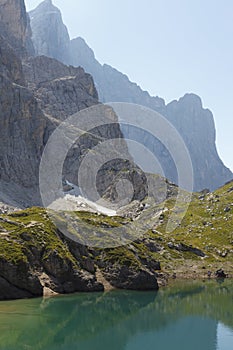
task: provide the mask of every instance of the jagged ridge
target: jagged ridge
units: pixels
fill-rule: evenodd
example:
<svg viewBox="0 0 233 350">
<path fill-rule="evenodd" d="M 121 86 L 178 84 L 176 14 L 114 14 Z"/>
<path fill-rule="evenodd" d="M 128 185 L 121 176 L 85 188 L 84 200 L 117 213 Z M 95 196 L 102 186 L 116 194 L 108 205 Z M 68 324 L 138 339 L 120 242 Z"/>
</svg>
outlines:
<svg viewBox="0 0 233 350">
<path fill-rule="evenodd" d="M 205 188 L 212 190 L 217 188 L 233 178 L 232 172 L 224 166 L 217 152 L 215 144 L 216 140 L 214 120 L 211 112 L 203 108 L 200 98 L 193 94 L 187 94 L 178 101 L 174 101 L 166 105 L 163 99 L 156 97 L 151 97 L 148 93 L 144 91 L 136 84 L 129 81 L 128 77 L 110 66 L 105 64 L 101 65 L 96 59 L 93 50 L 89 48 L 83 38 L 77 38 L 70 41 L 59 10 L 53 6 L 51 1 L 45 1 L 34 10 L 30 12 L 31 23 L 33 34 L 33 40 L 38 55 L 44 54 L 58 59 L 66 63 L 76 66 L 81 66 L 89 73 L 93 76 L 101 102 L 127 102 L 140 104 L 153 109 L 166 117 L 177 129 L 185 141 L 192 159 L 194 171 L 194 190 L 201 190 Z M 165 175 L 172 181 L 177 181 L 176 171 L 163 155 L 164 150 L 160 143 L 150 138 L 146 137 L 144 133 L 139 135 L 131 130 L 130 137 L 139 139 L 148 149 L 156 149 L 156 155 L 161 161 Z M 129 136 L 126 130 L 123 130 L 125 137 Z M 60 52 L 65 52 L 67 57 L 63 57 Z M 51 23 L 48 30 L 47 22 Z"/>
</svg>

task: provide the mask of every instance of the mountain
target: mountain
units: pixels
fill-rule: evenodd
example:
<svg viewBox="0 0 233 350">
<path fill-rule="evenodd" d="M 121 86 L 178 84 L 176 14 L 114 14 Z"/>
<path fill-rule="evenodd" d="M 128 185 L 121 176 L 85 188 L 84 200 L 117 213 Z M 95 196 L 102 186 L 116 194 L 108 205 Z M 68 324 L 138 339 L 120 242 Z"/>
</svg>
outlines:
<svg viewBox="0 0 233 350">
<path fill-rule="evenodd" d="M 0 299 L 10 299 L 41 296 L 48 287 L 55 292 L 64 293 L 79 291 L 103 291 L 103 284 L 97 281 L 95 265 L 88 257 L 87 248 L 80 244 L 74 244 L 64 236 L 48 217 L 45 209 L 33 208 L 31 212 L 35 220 L 41 216 L 46 216 L 46 223 L 41 232 L 36 222 L 26 222 L 27 212 L 19 211 L 16 215 L 14 207 L 22 208 L 34 205 L 41 205 L 39 186 L 39 169 L 42 155 L 49 138 L 64 119 L 87 107 L 98 106 L 103 122 L 111 127 L 107 128 L 101 125 L 85 133 L 70 148 L 63 166 L 62 176 L 76 185 L 80 162 L 88 151 L 109 138 L 123 139 L 117 117 L 112 108 L 99 104 L 98 95 L 92 77 L 81 68 L 69 67 L 54 59 L 47 57 L 33 57 L 30 42 L 30 26 L 23 1 L 0 1 L 0 161 L 0 238 L 1 242 L 0 263 Z M 158 289 L 156 277 L 149 270 L 128 272 L 130 281 L 121 278 L 121 283 L 131 283 L 133 289 L 139 287 L 141 282 L 145 281 L 145 289 Z M 113 175 L 103 176 L 109 173 L 109 166 L 121 170 L 116 152 L 116 159 L 102 171 L 99 177 L 97 189 L 101 192 L 114 187 Z M 49 163 L 45 181 L 51 184 L 49 195 L 50 202 L 57 198 L 52 192 L 55 179 L 49 177 L 51 164 Z M 74 125 L 66 126 L 67 133 L 63 143 L 77 134 Z M 17 231 L 18 238 L 12 242 L 14 234 L 5 228 L 21 227 L 22 231 Z M 135 181 L 139 196 L 144 183 L 138 186 L 137 177 Z M 2 212 L 12 212 L 12 219 L 2 216 Z M 53 158 L 59 157 L 60 152 L 56 148 Z M 17 217 L 22 219 L 21 224 L 17 223 Z M 130 171 L 135 176 L 135 166 Z M 123 141 L 123 147 L 127 153 L 127 148 Z M 99 117 L 96 110 L 94 109 L 95 117 Z M 84 175 L 88 178 L 89 168 Z M 28 252 L 23 256 L 25 247 Z M 23 248 L 25 241 L 29 244 Z"/>
<path fill-rule="evenodd" d="M 33 23 L 32 39 L 34 44 L 35 52 L 37 55 L 41 55 L 41 50 L 43 50 L 43 55 L 50 57 L 55 58 L 62 62 L 68 64 L 70 55 L 69 52 L 70 43 L 69 42 L 69 35 L 66 26 L 62 23 L 62 19 L 60 11 L 53 5 L 51 0 L 45 0 L 34 10 L 30 12 L 30 18 Z M 47 40 L 44 40 L 45 33 L 47 37 Z M 43 21 L 43 26 L 40 25 Z"/>
<path fill-rule="evenodd" d="M 0 197 L 0 201 L 20 207 L 41 204 L 39 185 L 39 168 L 42 154 L 50 136 L 60 123 L 69 116 L 88 107 L 99 105 L 98 95 L 92 77 L 81 68 L 69 67 L 54 59 L 47 57 L 33 57 L 30 48 L 30 26 L 23 1 L 6 1 L 0 0 L 0 74 Z M 111 130 L 98 127 L 90 133 L 86 133 L 70 150 L 65 161 L 62 175 L 73 183 L 77 184 L 78 169 L 81 161 L 87 150 L 94 147 L 100 142 L 100 138 L 123 137 L 119 126 L 117 117 L 109 107 L 103 106 L 101 110 L 106 119 L 106 124 L 112 123 Z M 99 190 L 105 192 L 104 176 L 99 182 Z M 71 135 L 74 130 L 70 130 Z"/>
<path fill-rule="evenodd" d="M 178 276 L 184 277 L 203 276 L 207 277 L 206 267 L 213 272 L 222 267 L 232 277 L 232 182 L 212 193 L 194 194 L 186 216 L 180 225 L 171 233 L 167 233 L 166 226 L 173 212 L 179 189 L 158 176 L 151 175 L 156 184 L 156 193 L 162 197 L 157 202 L 148 195 L 145 177 L 131 161 L 116 114 L 113 109 L 100 103 L 92 77 L 81 68 L 68 66 L 51 57 L 41 56 L 33 57 L 31 49 L 30 28 L 23 1 L 0 1 L 1 32 L 0 36 L 0 240 L 0 299 L 11 299 L 35 297 L 55 293 L 68 293 L 80 291 L 101 291 L 112 288 L 139 290 L 155 290 L 176 272 Z M 99 126 L 83 134 L 68 152 L 63 168 L 64 182 L 60 179 L 63 195 L 60 211 L 36 207 L 19 210 L 13 206 L 23 207 L 41 204 L 39 189 L 39 169 L 41 157 L 49 138 L 67 117 L 78 111 L 83 111 L 87 125 L 91 122 L 91 116 L 85 113 L 86 107 L 94 108 L 94 116 L 98 118 L 96 106 L 100 108 L 99 112 L 108 126 Z M 133 186 L 132 203 L 116 211 L 113 217 L 101 215 L 100 211 L 79 198 L 72 198 L 70 191 L 76 185 L 80 164 L 87 153 L 102 155 L 94 146 L 115 138 L 121 139 L 125 153 L 129 157 L 128 161 L 118 159 L 119 152 L 99 169 L 96 180 L 98 193 L 113 200 L 117 197 L 117 185 L 123 180 L 129 180 Z M 174 110 L 180 104 L 185 116 L 192 112 L 198 119 L 202 111 L 203 118 L 209 121 L 207 125 L 213 132 L 212 117 L 208 111 L 203 112 L 200 99 L 192 95 L 187 95 L 177 103 L 166 106 L 168 115 L 172 119 Z M 56 180 L 49 174 L 54 165 L 51 161 L 48 165 L 45 180 L 51 187 L 48 194 L 53 202 L 53 186 Z M 77 131 L 74 124 L 70 126 L 65 123 L 68 133 L 61 143 L 70 141 Z M 66 210 L 64 203 L 67 198 L 81 201 L 73 210 Z M 96 164 L 92 163 L 83 176 L 88 178 Z M 56 162 L 61 151 L 58 147 L 52 155 Z M 160 193 L 165 183 L 168 190 L 167 197 Z M 120 246 L 113 245 L 105 247 L 105 243 L 117 242 Z M 175 218 L 179 217 L 182 209 L 177 207 Z M 189 197 L 185 191 L 180 191 L 184 199 Z M 47 6 L 51 6 L 51 1 L 46 1 Z M 1 202 L 12 204 L 8 206 Z"/>
<path fill-rule="evenodd" d="M 197 95 L 191 94 L 187 94 L 183 97 L 166 105 L 163 99 L 150 96 L 148 92 L 144 91 L 136 84 L 131 82 L 128 77 L 112 67 L 106 64 L 102 65 L 96 60 L 93 50 L 89 48 L 83 38 L 77 38 L 70 41 L 67 30 L 63 23 L 60 11 L 48 0 L 43 2 L 34 10 L 29 13 L 33 35 L 32 39 L 36 50 L 36 55 L 47 55 L 51 57 L 56 58 L 64 63 L 82 67 L 93 76 L 100 100 L 103 102 L 127 102 L 142 105 L 150 108 L 160 113 L 168 119 L 176 128 L 184 140 L 189 151 L 192 160 L 194 172 L 194 190 L 198 191 L 208 187 L 211 191 L 217 188 L 233 178 L 233 174 L 229 169 L 225 167 L 218 154 L 216 147 L 216 134 L 214 120 L 213 116 L 210 110 L 203 108 L 201 100 Z M 163 167 L 164 173 L 166 177 L 173 182 L 177 182 L 177 172 L 167 153 L 159 141 L 149 137 L 142 131 L 139 136 L 138 130 L 129 130 L 122 128 L 122 131 L 125 137 L 135 139 L 145 145 L 149 150 L 155 150 L 156 155 Z M 51 23 L 48 30 L 48 23 Z"/>
</svg>

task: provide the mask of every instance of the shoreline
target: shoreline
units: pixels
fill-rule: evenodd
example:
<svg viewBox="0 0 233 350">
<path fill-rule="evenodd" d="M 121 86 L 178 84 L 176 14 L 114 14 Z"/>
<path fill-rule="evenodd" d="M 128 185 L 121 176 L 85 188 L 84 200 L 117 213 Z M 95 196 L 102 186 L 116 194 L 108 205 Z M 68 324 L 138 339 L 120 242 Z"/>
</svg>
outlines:
<svg viewBox="0 0 233 350">
<path fill-rule="evenodd" d="M 210 281 L 223 282 L 226 280 L 233 280 L 233 274 L 227 275 L 227 278 L 221 278 L 214 276 L 214 275 L 210 277 L 199 273 L 194 273 L 190 272 L 189 274 L 177 274 L 176 277 L 168 273 L 161 273 L 161 276 L 158 276 L 157 279 L 159 287 L 158 290 L 153 291 L 157 292 L 162 289 L 166 289 L 166 288 L 171 286 L 177 282 L 183 282 L 196 281 L 205 282 Z M 93 294 L 101 292 L 85 292 L 63 293 L 57 293 L 47 287 L 44 287 L 43 295 L 38 297 L 38 296 L 27 298 L 2 299 L 1 298 L 0 302 L 8 302 L 22 300 L 26 300 L 42 298 L 51 298 L 63 296 L 67 296 L 78 295 L 87 293 L 88 294 Z M 113 286 L 108 282 L 104 278 L 101 272 L 98 272 L 104 280 L 103 280 L 104 289 L 101 293 L 106 293 L 114 291 L 132 291 L 144 293 L 145 292 L 152 291 L 154 290 L 139 290 L 123 289 L 117 288 Z"/>
</svg>

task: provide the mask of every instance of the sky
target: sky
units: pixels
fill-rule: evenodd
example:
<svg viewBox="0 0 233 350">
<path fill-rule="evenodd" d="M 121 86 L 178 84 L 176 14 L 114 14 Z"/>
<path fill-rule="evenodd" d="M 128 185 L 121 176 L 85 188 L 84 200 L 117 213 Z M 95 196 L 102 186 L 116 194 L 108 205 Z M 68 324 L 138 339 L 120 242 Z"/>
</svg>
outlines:
<svg viewBox="0 0 233 350">
<path fill-rule="evenodd" d="M 217 147 L 220 155 L 225 164 L 233 170 L 233 59 L 233 0 L 227 0 L 108 0 L 53 0 L 54 5 L 60 8 L 71 38 L 82 36 L 93 50 L 99 62 L 109 64 L 128 75 L 131 81 L 135 82 L 152 95 L 157 95 L 164 98 L 166 102 L 182 97 L 185 93 L 190 92 L 198 94 L 202 99 L 204 107 L 209 109 L 213 112 L 217 131 Z M 35 8 L 42 0 L 25 0 L 27 11 Z"/>
</svg>

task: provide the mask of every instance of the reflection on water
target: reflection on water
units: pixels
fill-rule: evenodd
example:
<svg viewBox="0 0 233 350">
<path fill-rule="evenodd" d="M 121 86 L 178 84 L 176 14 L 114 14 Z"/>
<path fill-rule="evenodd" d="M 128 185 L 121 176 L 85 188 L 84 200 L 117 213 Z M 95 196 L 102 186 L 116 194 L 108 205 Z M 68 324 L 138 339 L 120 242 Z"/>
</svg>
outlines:
<svg viewBox="0 0 233 350">
<path fill-rule="evenodd" d="M 217 350 L 226 350 L 233 349 L 233 343 L 232 332 L 232 328 L 227 327 L 222 324 L 223 323 L 218 323 L 217 332 Z"/>
<path fill-rule="evenodd" d="M 227 279 L 222 285 L 212 281 L 177 283 L 158 292 L 139 292 L 117 291 L 106 293 L 83 294 L 61 297 L 5 302 L 0 302 L 0 350 L 41 350 L 103 350 L 107 349 L 116 350 L 145 350 L 150 349 L 171 350 L 232 350 L 233 339 L 232 290 L 233 282 Z"/>
</svg>

